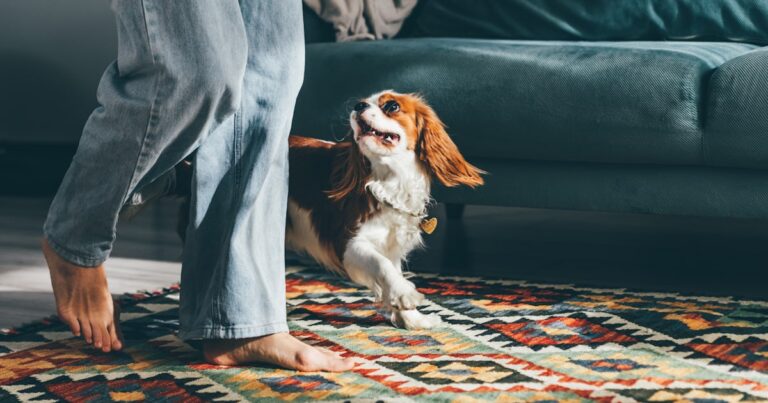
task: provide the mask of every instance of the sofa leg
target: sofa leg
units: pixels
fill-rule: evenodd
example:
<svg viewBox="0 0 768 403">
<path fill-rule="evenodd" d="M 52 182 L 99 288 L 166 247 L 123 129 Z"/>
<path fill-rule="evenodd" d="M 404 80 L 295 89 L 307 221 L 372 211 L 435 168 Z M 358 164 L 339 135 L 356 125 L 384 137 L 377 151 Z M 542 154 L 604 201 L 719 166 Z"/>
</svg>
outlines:
<svg viewBox="0 0 768 403">
<path fill-rule="evenodd" d="M 464 204 L 446 204 L 447 222 L 442 228 L 442 250 L 441 273 L 467 273 L 472 271 L 472 258 L 471 253 L 472 249 L 467 234 L 465 223 L 461 218 L 464 210 Z"/>
<path fill-rule="evenodd" d="M 465 208 L 465 204 L 453 203 L 446 203 L 446 215 L 449 220 L 457 220 L 462 219 L 464 212 Z"/>
</svg>

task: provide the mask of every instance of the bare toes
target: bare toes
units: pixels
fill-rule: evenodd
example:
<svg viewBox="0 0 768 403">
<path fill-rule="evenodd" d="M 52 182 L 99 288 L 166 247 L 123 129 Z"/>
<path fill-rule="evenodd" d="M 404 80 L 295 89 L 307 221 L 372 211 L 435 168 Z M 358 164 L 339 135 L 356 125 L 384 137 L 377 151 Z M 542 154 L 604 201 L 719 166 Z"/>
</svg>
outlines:
<svg viewBox="0 0 768 403">
<path fill-rule="evenodd" d="M 81 330 L 80 326 L 79 321 L 75 320 L 72 320 L 69 325 L 73 335 L 77 337 L 81 336 Z"/>
<path fill-rule="evenodd" d="M 77 319 L 67 314 L 63 314 L 59 313 L 58 316 L 62 323 L 68 326 L 70 330 L 75 337 L 80 336 L 80 325 Z"/>
<path fill-rule="evenodd" d="M 111 327 L 111 323 L 110 325 L 103 324 L 105 325 L 100 325 L 99 329 L 102 335 L 102 344 L 101 348 L 103 352 L 111 352 L 112 338 L 109 329 Z"/>
<path fill-rule="evenodd" d="M 116 324 L 114 322 L 109 326 L 108 330 L 110 337 L 110 341 L 111 349 L 117 351 L 122 349 L 122 343 L 121 343 Z"/>
<path fill-rule="evenodd" d="M 303 371 L 320 371 L 341 372 L 346 371 L 352 368 L 354 364 L 351 360 L 341 358 L 332 353 L 325 352 L 315 348 L 309 348 L 299 352 L 296 357 L 296 369 Z"/>
<path fill-rule="evenodd" d="M 124 338 L 120 324 L 121 306 L 119 300 L 113 300 L 113 312 L 112 333 L 114 337 L 114 340 L 112 345 L 114 350 L 121 350 L 123 346 L 123 342 Z"/>
<path fill-rule="evenodd" d="M 329 357 L 329 362 L 331 366 L 336 367 L 332 370 L 341 371 L 346 371 L 350 369 L 355 365 L 354 361 L 350 358 L 345 358 L 339 353 L 330 353 L 328 359 Z"/>
<path fill-rule="evenodd" d="M 93 340 L 93 346 L 98 349 L 102 349 L 103 341 L 102 326 L 96 323 L 91 323 Z"/>
<path fill-rule="evenodd" d="M 326 366 L 327 367 L 325 370 L 333 372 L 342 372 L 350 370 L 354 367 L 354 362 L 350 359 L 346 358 L 334 357 L 329 357 Z"/>
<path fill-rule="evenodd" d="M 86 342 L 86 343 L 91 344 L 93 343 L 93 333 L 92 328 L 90 322 L 89 322 L 85 320 L 80 320 L 80 327 L 84 338 Z"/>
</svg>

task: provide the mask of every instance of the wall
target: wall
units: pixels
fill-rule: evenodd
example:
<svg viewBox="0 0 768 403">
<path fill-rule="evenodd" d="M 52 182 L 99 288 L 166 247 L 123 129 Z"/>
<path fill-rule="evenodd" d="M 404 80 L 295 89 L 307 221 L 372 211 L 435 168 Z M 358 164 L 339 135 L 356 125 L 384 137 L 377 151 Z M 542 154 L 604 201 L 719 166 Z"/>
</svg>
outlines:
<svg viewBox="0 0 768 403">
<path fill-rule="evenodd" d="M 105 68 L 116 56 L 116 39 L 114 18 L 107 0 L 4 0 L 0 4 L 0 143 L 30 144 L 76 144 L 89 113 L 97 106 L 95 95 L 98 82 Z"/>
</svg>

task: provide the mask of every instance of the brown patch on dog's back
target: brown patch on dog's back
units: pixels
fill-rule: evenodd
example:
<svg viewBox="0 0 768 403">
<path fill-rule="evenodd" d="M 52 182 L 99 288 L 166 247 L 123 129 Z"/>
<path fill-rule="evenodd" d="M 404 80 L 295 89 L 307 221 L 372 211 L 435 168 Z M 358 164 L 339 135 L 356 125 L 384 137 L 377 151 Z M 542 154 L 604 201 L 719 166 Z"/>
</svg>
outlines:
<svg viewBox="0 0 768 403">
<path fill-rule="evenodd" d="M 337 260 L 336 262 L 341 269 L 346 244 L 355 233 L 361 222 L 367 220 L 376 207 L 374 201 L 367 193 L 364 186 L 370 174 L 370 169 L 367 162 L 355 144 L 350 142 L 335 143 L 299 136 L 289 136 L 289 150 L 290 173 L 289 180 L 289 198 L 301 208 L 309 211 L 311 222 L 322 246 L 328 249 Z"/>
</svg>

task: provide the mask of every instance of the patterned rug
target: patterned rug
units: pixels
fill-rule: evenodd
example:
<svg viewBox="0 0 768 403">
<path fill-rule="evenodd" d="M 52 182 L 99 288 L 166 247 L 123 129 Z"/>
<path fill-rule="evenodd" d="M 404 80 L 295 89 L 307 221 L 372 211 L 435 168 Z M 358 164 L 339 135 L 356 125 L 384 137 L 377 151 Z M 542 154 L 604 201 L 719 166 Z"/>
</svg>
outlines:
<svg viewBox="0 0 768 403">
<path fill-rule="evenodd" d="M 121 353 L 98 354 L 73 337 L 54 319 L 0 333 L 0 401 L 167 401 L 171 402 L 267 400 L 321 401 L 490 401 L 707 402 L 768 401 L 768 302 L 537 284 L 523 282 L 419 275 L 411 279 L 431 300 L 425 311 L 439 314 L 447 325 L 430 331 L 406 331 L 392 328 L 372 303 L 370 293 L 321 271 L 292 268 L 287 277 L 291 331 L 304 341 L 342 352 L 357 361 L 357 367 L 349 373 L 300 373 L 264 366 L 226 368 L 204 364 L 197 350 L 176 338 L 178 286 L 158 292 L 129 295 L 124 302 L 124 331 L 128 346 Z"/>
</svg>

